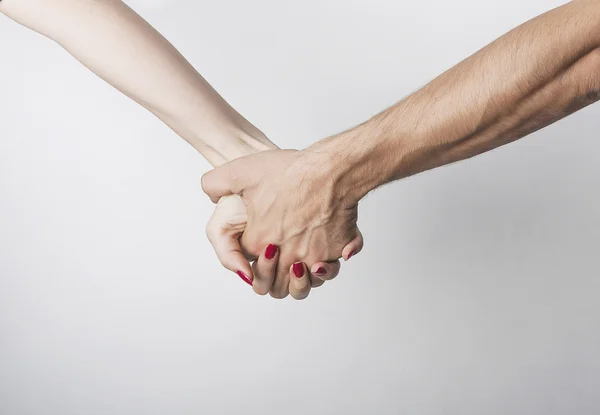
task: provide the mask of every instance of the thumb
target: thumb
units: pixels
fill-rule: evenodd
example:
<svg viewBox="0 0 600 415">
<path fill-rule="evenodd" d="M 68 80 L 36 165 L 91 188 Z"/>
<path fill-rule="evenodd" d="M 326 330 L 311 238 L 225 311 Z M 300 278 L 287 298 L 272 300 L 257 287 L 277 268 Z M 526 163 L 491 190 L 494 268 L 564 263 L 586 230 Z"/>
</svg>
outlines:
<svg viewBox="0 0 600 415">
<path fill-rule="evenodd" d="M 346 262 L 353 256 L 360 252 L 363 248 L 364 241 L 363 236 L 359 229 L 357 227 L 356 232 L 356 237 L 343 248 L 342 252 L 342 256 Z"/>
<path fill-rule="evenodd" d="M 226 196 L 221 199 L 217 205 L 216 209 L 208 223 L 206 229 L 207 236 L 215 251 L 222 265 L 226 268 L 232 271 L 249 284 L 252 285 L 253 277 L 252 269 L 248 261 L 243 254 L 238 238 L 240 234 L 244 230 L 246 223 L 246 219 L 245 208 L 240 198 L 236 196 Z"/>
<path fill-rule="evenodd" d="M 221 263 L 225 268 L 235 273 L 243 280 L 250 285 L 252 285 L 254 280 L 252 269 L 248 261 L 243 254 L 238 239 L 231 235 L 222 234 L 212 240 L 215 252 Z"/>
<path fill-rule="evenodd" d="M 237 182 L 240 175 L 235 173 L 236 169 L 238 163 L 234 161 L 216 168 L 204 174 L 201 179 L 201 185 L 204 193 L 208 195 L 213 203 L 217 203 L 221 197 L 229 195 L 236 194 L 235 189 L 239 187 Z"/>
</svg>

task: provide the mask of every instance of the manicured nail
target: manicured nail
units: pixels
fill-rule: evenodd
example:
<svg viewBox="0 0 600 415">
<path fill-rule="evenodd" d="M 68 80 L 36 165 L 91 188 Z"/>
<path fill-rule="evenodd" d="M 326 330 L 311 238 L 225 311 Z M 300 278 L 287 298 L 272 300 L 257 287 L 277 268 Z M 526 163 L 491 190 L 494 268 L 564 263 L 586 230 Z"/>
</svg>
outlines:
<svg viewBox="0 0 600 415">
<path fill-rule="evenodd" d="M 327 270 L 323 267 L 319 267 L 317 271 L 316 270 L 315 275 L 322 276 L 326 274 L 327 272 Z"/>
<path fill-rule="evenodd" d="M 354 249 L 348 256 L 346 260 L 346 261 L 350 259 L 350 258 L 356 254 L 356 252 Z"/>
<path fill-rule="evenodd" d="M 252 286 L 252 280 L 243 272 L 238 270 L 237 273 L 238 276 L 247 283 L 247 284 Z"/>
<path fill-rule="evenodd" d="M 303 263 L 299 262 L 293 264 L 293 271 L 294 275 L 298 278 L 301 278 L 304 274 L 304 267 Z"/>
<path fill-rule="evenodd" d="M 276 246 L 273 244 L 269 244 L 266 249 L 265 252 L 265 257 L 270 260 L 274 258 L 277 252 L 277 246 Z"/>
</svg>

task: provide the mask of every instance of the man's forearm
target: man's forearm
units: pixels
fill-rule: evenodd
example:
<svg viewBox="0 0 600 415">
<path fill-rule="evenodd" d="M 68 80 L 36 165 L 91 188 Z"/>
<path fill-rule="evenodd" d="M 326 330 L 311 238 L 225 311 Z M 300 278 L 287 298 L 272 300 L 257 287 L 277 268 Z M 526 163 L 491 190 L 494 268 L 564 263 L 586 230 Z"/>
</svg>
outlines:
<svg viewBox="0 0 600 415">
<path fill-rule="evenodd" d="M 0 4 L 0 11 L 22 24 L 56 41 L 83 64 L 116 88 L 145 107 L 163 121 L 205 156 L 209 162 L 216 166 L 241 156 L 276 147 L 255 127 L 231 107 L 181 55 L 173 46 L 144 20 L 120 0 L 3 0 Z"/>
<path fill-rule="evenodd" d="M 332 171 L 327 173 L 338 182 L 340 197 L 352 204 L 356 202 L 371 190 L 385 183 L 479 154 L 518 139 L 550 124 L 600 99 L 600 1 L 575 1 L 544 14 L 513 30 L 446 72 L 406 99 L 355 128 L 309 147 L 307 151 L 319 154 L 323 161 L 330 160 Z"/>
</svg>

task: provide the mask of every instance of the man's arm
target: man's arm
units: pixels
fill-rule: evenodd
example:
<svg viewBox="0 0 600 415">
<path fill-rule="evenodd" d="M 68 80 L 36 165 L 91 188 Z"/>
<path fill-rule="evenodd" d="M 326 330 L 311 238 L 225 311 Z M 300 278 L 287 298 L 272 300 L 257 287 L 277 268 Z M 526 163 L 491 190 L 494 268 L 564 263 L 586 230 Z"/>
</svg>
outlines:
<svg viewBox="0 0 600 415">
<path fill-rule="evenodd" d="M 213 201 L 232 193 L 241 194 L 248 208 L 249 224 L 242 238 L 255 251 L 268 240 L 281 246 L 280 266 L 273 289 L 276 295 L 286 295 L 284 286 L 286 265 L 298 260 L 310 261 L 315 258 L 347 258 L 352 255 L 344 245 L 356 235 L 357 203 L 370 191 L 385 183 L 482 153 L 522 137 L 600 99 L 600 0 L 577 0 L 542 15 L 518 27 L 451 69 L 414 94 L 368 121 L 349 131 L 319 142 L 305 150 L 295 153 L 274 150 L 242 158 L 203 175 L 203 188 Z M 269 217 L 270 223 L 260 222 L 261 217 Z"/>
<path fill-rule="evenodd" d="M 277 147 L 260 131 L 230 106 L 187 61 L 171 44 L 136 13 L 120 0 L 1 0 L 0 11 L 21 24 L 48 37 L 61 45 L 78 60 L 107 82 L 152 112 L 194 147 L 213 165 L 220 165 L 241 156 Z"/>
<path fill-rule="evenodd" d="M 307 150 L 331 159 L 331 174 L 338 182 L 339 197 L 349 204 L 357 203 L 366 193 L 385 183 L 480 154 L 528 135 L 600 99 L 600 0 L 577 0 L 546 13 L 516 28 L 449 70 L 418 91 L 394 106 L 351 130 L 316 144 Z"/>
</svg>

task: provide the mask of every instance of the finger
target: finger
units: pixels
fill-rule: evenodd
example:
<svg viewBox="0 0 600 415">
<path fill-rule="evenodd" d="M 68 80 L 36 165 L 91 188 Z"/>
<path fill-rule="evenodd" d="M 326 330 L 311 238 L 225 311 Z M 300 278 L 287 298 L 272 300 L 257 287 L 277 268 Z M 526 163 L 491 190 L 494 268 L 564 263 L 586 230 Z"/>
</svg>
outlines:
<svg viewBox="0 0 600 415">
<path fill-rule="evenodd" d="M 346 262 L 353 256 L 359 253 L 363 248 L 364 241 L 363 236 L 359 229 L 357 227 L 357 233 L 356 237 L 343 248 L 342 252 L 342 256 Z"/>
<path fill-rule="evenodd" d="M 239 179 L 243 176 L 239 173 L 243 168 L 243 164 L 237 160 L 228 163 L 214 169 L 204 174 L 201 179 L 201 185 L 203 190 L 210 198 L 215 204 L 223 196 L 234 194 L 238 194 L 239 190 Z"/>
<path fill-rule="evenodd" d="M 213 214 L 206 227 L 206 234 L 214 249 L 217 256 L 224 267 L 236 273 L 246 282 L 252 285 L 253 274 L 249 262 L 243 255 L 238 238 L 240 234 L 245 228 L 246 218 L 245 209 L 241 200 L 238 196 L 229 196 L 221 199 L 217 205 Z"/>
<path fill-rule="evenodd" d="M 209 239 L 214 249 L 221 264 L 227 269 L 235 273 L 248 284 L 252 286 L 253 284 L 253 273 L 250 265 L 244 256 L 241 250 L 238 239 L 233 236 L 224 234 L 214 234 L 209 235 Z"/>
<path fill-rule="evenodd" d="M 290 259 L 280 255 L 277 267 L 277 271 L 271 288 L 269 292 L 272 298 L 280 299 L 285 298 L 289 294 L 290 278 L 290 270 L 293 263 Z"/>
<path fill-rule="evenodd" d="M 254 276 L 253 284 L 253 288 L 256 293 L 260 295 L 266 295 L 270 290 L 273 284 L 277 270 L 277 267 L 279 255 L 279 250 L 276 245 L 270 244 L 266 248 L 256 261 L 254 263 L 252 267 Z"/>
<path fill-rule="evenodd" d="M 251 261 L 256 261 L 264 251 L 262 252 L 259 250 L 263 248 L 260 246 L 257 247 L 257 244 L 249 234 L 249 232 L 243 232 L 239 237 L 239 241 L 242 248 L 242 252 L 244 253 L 245 257 Z"/>
<path fill-rule="evenodd" d="M 309 295 L 311 288 L 310 278 L 307 271 L 307 267 L 301 262 L 297 262 L 292 265 L 289 270 L 289 292 L 292 297 L 297 300 L 301 300 L 305 298 Z"/>
<path fill-rule="evenodd" d="M 310 269 L 311 275 L 323 281 L 331 280 L 335 278 L 339 273 L 340 267 L 341 265 L 339 260 L 331 262 L 320 262 L 313 264 Z"/>
<path fill-rule="evenodd" d="M 317 288 L 321 286 L 325 283 L 325 281 L 311 274 L 310 277 L 311 283 L 311 287 L 313 288 Z"/>
</svg>

